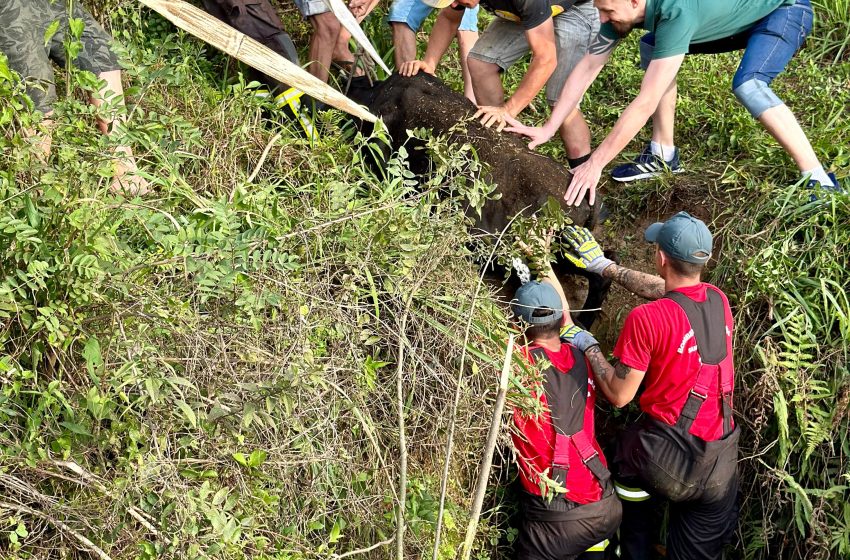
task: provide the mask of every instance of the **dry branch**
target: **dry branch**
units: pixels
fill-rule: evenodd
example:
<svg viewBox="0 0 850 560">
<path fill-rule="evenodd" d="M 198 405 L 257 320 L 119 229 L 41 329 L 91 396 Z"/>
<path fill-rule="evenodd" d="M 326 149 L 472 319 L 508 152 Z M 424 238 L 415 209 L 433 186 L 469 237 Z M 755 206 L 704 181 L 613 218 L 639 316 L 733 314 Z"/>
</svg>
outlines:
<svg viewBox="0 0 850 560">
<path fill-rule="evenodd" d="M 138 0 L 144 5 L 154 10 L 180 28 L 252 67 L 282 82 L 290 85 L 325 103 L 361 119 L 376 123 L 377 117 L 363 107 L 267 47 L 229 26 L 198 8 L 181 0 Z"/>
<path fill-rule="evenodd" d="M 477 482 L 476 492 L 474 496 L 472 509 L 461 556 L 461 560 L 468 560 L 476 532 L 481 510 L 487 487 L 494 451 L 498 437 L 505 402 L 514 343 L 514 335 L 510 334 L 508 341 L 495 406 Z"/>
<path fill-rule="evenodd" d="M 62 532 L 66 533 L 78 541 L 87 551 L 103 560 L 112 560 L 110 556 L 86 537 L 73 529 L 65 523 L 46 514 L 23 505 L 0 501 L 0 510 L 7 509 L 15 511 L 21 514 L 27 514 L 31 516 L 47 522 L 55 527 Z"/>
</svg>

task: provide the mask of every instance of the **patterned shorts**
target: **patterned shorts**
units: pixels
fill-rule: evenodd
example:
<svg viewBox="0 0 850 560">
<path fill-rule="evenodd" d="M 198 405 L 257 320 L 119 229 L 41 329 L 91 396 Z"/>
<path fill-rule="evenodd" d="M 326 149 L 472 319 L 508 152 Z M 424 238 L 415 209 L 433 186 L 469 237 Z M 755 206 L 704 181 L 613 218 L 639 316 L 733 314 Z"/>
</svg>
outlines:
<svg viewBox="0 0 850 560">
<path fill-rule="evenodd" d="M 51 60 L 63 67 L 66 63 L 66 52 L 63 44 L 68 27 L 68 15 L 66 2 L 62 0 L 1 0 L 0 5 L 0 51 L 7 56 L 10 68 L 18 73 L 27 82 L 28 92 L 37 110 L 49 112 L 56 96 Z M 81 38 L 82 48 L 73 62 L 79 68 L 96 74 L 120 69 L 117 58 L 110 48 L 111 37 L 77 1 L 73 3 L 73 17 L 83 20 L 84 28 Z M 53 21 L 59 21 L 58 30 L 45 46 L 45 33 Z"/>
</svg>

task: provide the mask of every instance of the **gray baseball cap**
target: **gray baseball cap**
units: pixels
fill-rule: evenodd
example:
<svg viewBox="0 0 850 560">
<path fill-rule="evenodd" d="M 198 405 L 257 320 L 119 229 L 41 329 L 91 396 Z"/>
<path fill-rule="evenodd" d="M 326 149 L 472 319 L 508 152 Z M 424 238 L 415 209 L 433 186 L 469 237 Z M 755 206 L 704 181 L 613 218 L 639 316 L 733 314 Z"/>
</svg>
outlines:
<svg viewBox="0 0 850 560">
<path fill-rule="evenodd" d="M 552 284 L 535 281 L 531 281 L 522 285 L 517 291 L 515 297 L 511 302 L 511 307 L 514 314 L 530 325 L 544 325 L 560 320 L 563 316 L 562 301 Z M 554 313 L 539 317 L 534 317 L 533 312 L 538 309 L 552 309 Z"/>
<path fill-rule="evenodd" d="M 683 261 L 695 264 L 704 264 L 710 259 L 713 245 L 713 238 L 705 223 L 684 211 L 678 213 L 666 221 L 652 224 L 645 230 L 645 240 L 651 243 L 657 243 L 668 256 Z"/>
</svg>

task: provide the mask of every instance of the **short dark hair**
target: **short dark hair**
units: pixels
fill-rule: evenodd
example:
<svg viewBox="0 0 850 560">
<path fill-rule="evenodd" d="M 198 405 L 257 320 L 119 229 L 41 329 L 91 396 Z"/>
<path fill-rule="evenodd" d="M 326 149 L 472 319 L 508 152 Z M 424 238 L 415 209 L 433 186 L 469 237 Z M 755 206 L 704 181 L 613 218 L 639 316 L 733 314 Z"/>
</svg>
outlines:
<svg viewBox="0 0 850 560">
<path fill-rule="evenodd" d="M 701 277 L 705 264 L 692 263 L 671 257 L 667 255 L 672 269 L 677 275 L 689 278 L 697 278 Z"/>
<path fill-rule="evenodd" d="M 529 326 L 525 330 L 526 339 L 549 338 L 559 336 L 560 332 L 561 322 L 554 318 L 551 322 Z M 544 317 L 555 314 L 555 311 L 549 308 L 537 308 L 532 313 L 532 317 Z"/>
</svg>

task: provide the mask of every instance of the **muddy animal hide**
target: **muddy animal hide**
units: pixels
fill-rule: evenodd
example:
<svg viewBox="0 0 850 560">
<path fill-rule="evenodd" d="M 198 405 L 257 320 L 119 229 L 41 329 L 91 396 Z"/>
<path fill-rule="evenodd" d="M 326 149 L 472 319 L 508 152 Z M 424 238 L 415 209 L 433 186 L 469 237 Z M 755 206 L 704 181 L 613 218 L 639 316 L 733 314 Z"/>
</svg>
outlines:
<svg viewBox="0 0 850 560">
<path fill-rule="evenodd" d="M 518 211 L 530 216 L 552 198 L 560 204 L 564 212 L 576 224 L 593 228 L 599 220 L 600 197 L 593 208 L 584 201 L 578 208 L 564 204 L 563 197 L 571 176 L 563 165 L 548 157 L 528 150 L 526 141 L 515 135 L 502 133 L 484 127 L 472 117 L 476 111 L 475 105 L 433 76 L 421 73 L 409 79 L 394 73 L 388 80 L 371 85 L 365 78 L 354 78 L 348 93 L 349 97 L 366 106 L 374 113 L 383 118 L 391 137 L 394 151 L 405 144 L 410 155 L 409 162 L 412 171 L 420 175 L 428 174 L 431 163 L 421 141 L 409 137 L 407 130 L 418 128 L 429 128 L 437 135 L 448 135 L 449 142 L 461 144 L 468 143 L 474 147 L 480 161 L 488 167 L 489 181 L 496 186 L 500 199 L 486 201 L 480 217 L 474 216 L 478 228 L 492 234 L 500 233 Z M 583 308 L 598 309 L 607 296 L 611 281 L 577 268 L 562 256 L 553 266 L 557 275 L 578 274 L 588 279 L 588 294 Z M 576 321 L 589 328 L 598 315 L 598 311 L 579 313 Z M 504 287 L 510 295 L 520 284 L 514 274 Z M 360 126 L 364 132 L 371 132 L 366 122 Z"/>
<path fill-rule="evenodd" d="M 500 232 L 517 211 L 529 215 L 543 206 L 550 197 L 559 202 L 567 215 L 577 224 L 592 227 L 597 223 L 599 203 L 593 208 L 586 201 L 577 207 L 567 206 L 562 200 L 571 176 L 563 165 L 548 157 L 529 150 L 526 141 L 513 134 L 500 133 L 482 126 L 478 121 L 471 118 L 476 110 L 475 105 L 431 75 L 422 73 L 409 78 L 394 73 L 389 79 L 371 86 L 365 80 L 355 80 L 347 95 L 354 100 L 365 105 L 375 114 L 382 117 L 393 140 L 393 148 L 397 149 L 406 142 L 410 158 L 411 170 L 419 174 L 427 173 L 430 165 L 424 150 L 411 149 L 422 145 L 415 140 L 408 140 L 407 130 L 421 127 L 428 128 L 438 135 L 447 134 L 451 143 L 469 143 L 475 147 L 479 160 L 488 166 L 490 182 L 496 185 L 502 198 L 486 202 L 477 226 L 490 233 Z"/>
</svg>

